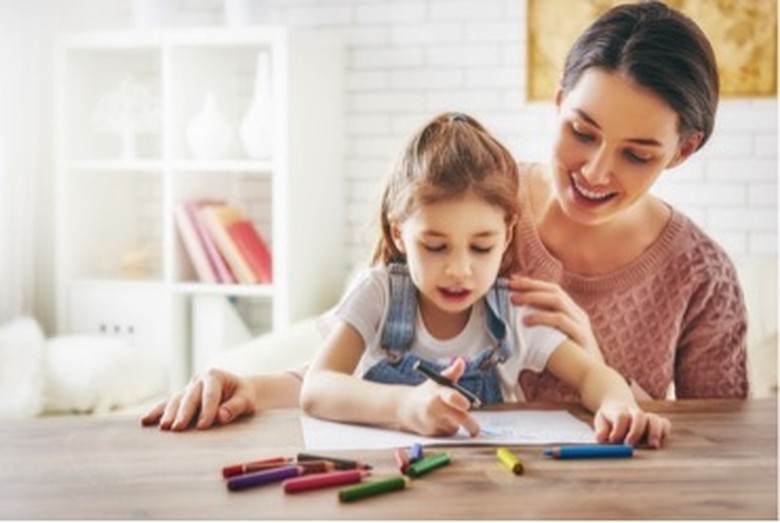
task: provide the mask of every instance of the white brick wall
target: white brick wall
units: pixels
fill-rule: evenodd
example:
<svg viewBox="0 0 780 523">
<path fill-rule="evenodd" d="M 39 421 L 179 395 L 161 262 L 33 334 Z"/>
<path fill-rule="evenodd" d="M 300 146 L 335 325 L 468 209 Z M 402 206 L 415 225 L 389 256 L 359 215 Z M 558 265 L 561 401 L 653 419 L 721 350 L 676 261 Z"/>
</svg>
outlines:
<svg viewBox="0 0 780 523">
<path fill-rule="evenodd" d="M 473 114 L 497 134 L 520 159 L 545 160 L 549 155 L 553 114 L 551 103 L 525 103 L 525 2 L 521 0 L 294 0 L 259 0 L 253 22 L 281 24 L 338 35 L 346 44 L 347 138 L 346 164 L 347 190 L 345 196 L 348 236 L 346 248 L 351 263 L 362 263 L 373 245 L 376 201 L 379 184 L 389 164 L 411 131 L 438 111 L 456 108 Z M 665 174 L 653 191 L 693 218 L 736 258 L 752 255 L 776 257 L 777 250 L 777 99 L 726 99 L 721 103 L 716 130 L 710 144 L 688 163 Z M 81 0 L 79 9 L 70 2 L 62 14 L 80 29 L 90 20 L 100 20 L 102 27 L 132 25 L 129 4 Z M 220 0 L 180 0 L 174 25 L 219 24 L 222 20 Z"/>
</svg>

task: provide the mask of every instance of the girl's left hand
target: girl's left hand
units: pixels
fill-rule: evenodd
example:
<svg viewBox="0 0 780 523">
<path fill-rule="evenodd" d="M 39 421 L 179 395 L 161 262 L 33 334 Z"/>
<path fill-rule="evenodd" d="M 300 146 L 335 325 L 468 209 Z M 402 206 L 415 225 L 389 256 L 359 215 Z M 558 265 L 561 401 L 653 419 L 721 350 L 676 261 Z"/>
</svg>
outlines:
<svg viewBox="0 0 780 523">
<path fill-rule="evenodd" d="M 565 334 L 573 341 L 599 360 L 604 361 L 598 342 L 593 332 L 588 314 L 557 284 L 523 276 L 515 275 L 510 278 L 509 287 L 512 292 L 511 297 L 512 303 L 516 305 L 530 305 L 539 311 L 523 317 L 524 324 L 529 326 L 538 325 L 545 325 L 556 328 Z"/>
<path fill-rule="evenodd" d="M 606 403 L 595 413 L 594 426 L 597 441 L 601 443 L 623 443 L 634 446 L 644 437 L 649 448 L 660 448 L 665 438 L 670 434 L 671 424 L 668 419 L 657 414 L 645 412 L 635 405 L 631 406 L 618 403 Z"/>
</svg>

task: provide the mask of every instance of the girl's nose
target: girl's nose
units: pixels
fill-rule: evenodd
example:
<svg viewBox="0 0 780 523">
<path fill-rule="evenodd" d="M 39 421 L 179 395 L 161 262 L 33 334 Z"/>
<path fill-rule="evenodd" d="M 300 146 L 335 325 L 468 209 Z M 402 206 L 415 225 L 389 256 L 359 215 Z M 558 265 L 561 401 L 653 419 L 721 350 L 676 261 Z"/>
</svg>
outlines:
<svg viewBox="0 0 780 523">
<path fill-rule="evenodd" d="M 471 274 L 471 262 L 469 256 L 464 254 L 453 254 L 448 261 L 447 266 L 447 275 L 456 278 L 462 278 Z"/>
</svg>

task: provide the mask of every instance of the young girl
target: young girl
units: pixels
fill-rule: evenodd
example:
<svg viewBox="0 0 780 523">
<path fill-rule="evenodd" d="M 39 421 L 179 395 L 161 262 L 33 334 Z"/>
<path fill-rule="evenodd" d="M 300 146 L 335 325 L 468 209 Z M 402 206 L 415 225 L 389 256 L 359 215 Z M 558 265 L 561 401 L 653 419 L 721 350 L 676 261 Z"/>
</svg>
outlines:
<svg viewBox="0 0 780 523">
<path fill-rule="evenodd" d="M 624 379 L 550 326 L 522 326 L 523 307 L 510 307 L 505 279 L 498 278 L 514 268 L 516 249 L 513 232 L 520 210 L 517 203 L 518 169 L 510 153 L 473 118 L 456 113 L 438 116 L 413 137 L 389 179 L 381 203 L 382 236 L 374 257 L 375 265 L 360 276 L 336 309 L 337 324 L 319 351 L 305 378 L 300 401 L 306 412 L 319 417 L 391 427 L 427 435 L 454 434 L 461 426 L 474 436 L 480 429 L 469 412 L 470 403 L 463 394 L 427 379 L 415 368 L 421 361 L 475 394 L 484 405 L 523 399 L 517 384 L 521 370 L 548 371 L 580 392 L 584 405 L 594 412 L 597 441 L 637 443 L 644 435 L 651 447 L 659 447 L 669 430 L 669 420 L 641 411 Z"/>
</svg>

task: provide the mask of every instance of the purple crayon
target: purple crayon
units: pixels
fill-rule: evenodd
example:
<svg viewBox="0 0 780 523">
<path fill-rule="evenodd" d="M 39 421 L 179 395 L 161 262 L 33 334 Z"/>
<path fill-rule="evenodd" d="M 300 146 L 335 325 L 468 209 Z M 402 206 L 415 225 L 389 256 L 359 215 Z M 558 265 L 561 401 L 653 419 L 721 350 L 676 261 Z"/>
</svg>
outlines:
<svg viewBox="0 0 780 523">
<path fill-rule="evenodd" d="M 302 475 L 306 469 L 302 466 L 287 466 L 233 477 L 227 480 L 227 488 L 232 491 L 238 491 L 253 487 L 260 486 L 269 483 L 276 482 Z"/>
</svg>

